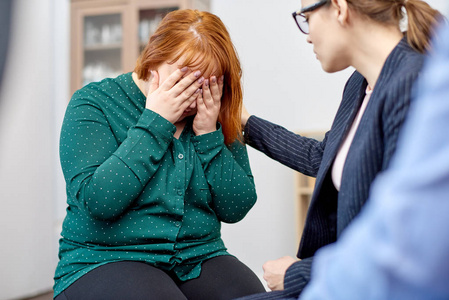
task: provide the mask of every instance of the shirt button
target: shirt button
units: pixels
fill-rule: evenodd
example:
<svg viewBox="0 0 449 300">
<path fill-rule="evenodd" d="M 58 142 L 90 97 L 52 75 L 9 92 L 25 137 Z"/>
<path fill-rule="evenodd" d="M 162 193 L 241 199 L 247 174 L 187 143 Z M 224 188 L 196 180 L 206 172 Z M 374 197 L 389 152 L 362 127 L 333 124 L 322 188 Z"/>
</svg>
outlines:
<svg viewBox="0 0 449 300">
<path fill-rule="evenodd" d="M 178 222 L 176 223 L 175 224 L 176 227 L 180 227 L 180 223 Z"/>
<path fill-rule="evenodd" d="M 179 155 L 178 153 L 178 158 L 181 159 L 185 158 L 184 157 L 184 155 L 180 153 Z"/>
<path fill-rule="evenodd" d="M 181 196 L 182 194 L 183 196 L 183 193 L 181 189 L 180 190 L 179 188 L 177 193 L 179 193 L 177 194 Z"/>
</svg>

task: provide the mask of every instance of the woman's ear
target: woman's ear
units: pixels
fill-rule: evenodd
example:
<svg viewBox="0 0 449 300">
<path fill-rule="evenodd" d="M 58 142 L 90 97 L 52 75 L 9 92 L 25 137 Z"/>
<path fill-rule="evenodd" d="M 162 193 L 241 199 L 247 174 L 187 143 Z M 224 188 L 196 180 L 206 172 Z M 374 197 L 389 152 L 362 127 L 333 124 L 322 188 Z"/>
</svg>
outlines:
<svg viewBox="0 0 449 300">
<path fill-rule="evenodd" d="M 346 0 L 331 0 L 331 5 L 335 8 L 336 12 L 336 15 L 338 23 L 343 26 L 348 24 L 349 22 L 349 17 L 348 4 Z"/>
</svg>

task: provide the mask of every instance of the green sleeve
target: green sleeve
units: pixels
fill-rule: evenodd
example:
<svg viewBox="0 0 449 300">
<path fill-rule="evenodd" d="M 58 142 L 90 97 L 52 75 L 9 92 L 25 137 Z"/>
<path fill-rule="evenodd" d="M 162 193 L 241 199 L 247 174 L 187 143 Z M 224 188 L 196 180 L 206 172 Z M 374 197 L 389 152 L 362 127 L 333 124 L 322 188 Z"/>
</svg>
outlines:
<svg viewBox="0 0 449 300">
<path fill-rule="evenodd" d="M 115 116 L 105 116 L 103 111 L 90 101 L 81 98 L 71 102 L 66 113 L 62 128 L 60 142 L 60 158 L 67 186 L 68 203 L 77 206 L 94 218 L 102 220 L 112 220 L 124 213 L 138 196 L 157 169 L 173 138 L 173 134 L 176 130 L 175 126 L 150 110 L 144 110 L 137 123 L 128 130 L 127 136 L 120 145 L 109 125 L 108 119 Z"/>
<path fill-rule="evenodd" d="M 217 131 L 207 134 L 194 137 L 193 142 L 196 152 L 202 164 L 211 191 L 213 202 L 213 208 L 219 219 L 224 222 L 233 223 L 240 221 L 245 216 L 255 203 L 257 198 L 254 181 L 250 167 L 246 146 L 237 141 L 228 147 L 224 143 L 224 137 L 220 127 Z"/>
</svg>

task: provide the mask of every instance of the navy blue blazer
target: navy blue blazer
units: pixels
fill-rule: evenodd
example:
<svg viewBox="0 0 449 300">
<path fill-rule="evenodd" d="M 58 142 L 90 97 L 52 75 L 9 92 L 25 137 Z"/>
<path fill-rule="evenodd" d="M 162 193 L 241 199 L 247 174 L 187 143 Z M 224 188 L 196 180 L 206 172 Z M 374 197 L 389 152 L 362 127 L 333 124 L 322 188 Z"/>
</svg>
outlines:
<svg viewBox="0 0 449 300">
<path fill-rule="evenodd" d="M 413 84 L 422 66 L 424 56 L 413 50 L 404 38 L 393 50 L 384 64 L 350 147 L 343 171 L 340 192 L 336 191 L 331 179 L 331 168 L 339 148 L 349 130 L 365 96 L 367 82 L 359 72 L 354 72 L 347 82 L 343 94 L 343 98 L 331 128 L 326 134 L 323 141 L 319 141 L 301 136 L 260 118 L 253 116 L 249 118 L 244 130 L 245 142 L 283 164 L 306 175 L 316 177 L 315 189 L 311 201 L 298 254 L 302 260 L 294 264 L 288 269 L 284 279 L 284 291 L 252 296 L 244 299 L 276 299 L 286 297 L 297 297 L 309 280 L 313 256 L 318 249 L 337 240 L 341 233 L 360 211 L 368 198 L 370 187 L 376 175 L 387 168 L 395 150 L 399 132 L 407 113 L 411 98 Z"/>
</svg>

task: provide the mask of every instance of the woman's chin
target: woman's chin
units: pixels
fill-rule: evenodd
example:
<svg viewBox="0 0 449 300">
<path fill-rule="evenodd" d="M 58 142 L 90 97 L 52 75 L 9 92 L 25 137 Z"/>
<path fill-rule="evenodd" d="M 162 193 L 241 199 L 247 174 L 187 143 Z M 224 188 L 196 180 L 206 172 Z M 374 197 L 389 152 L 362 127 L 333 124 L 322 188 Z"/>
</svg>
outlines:
<svg viewBox="0 0 449 300">
<path fill-rule="evenodd" d="M 176 122 L 177 123 L 178 123 L 186 119 L 187 118 L 194 116 L 197 113 L 195 112 L 189 111 L 191 112 L 184 112 L 179 118 Z"/>
<path fill-rule="evenodd" d="M 325 72 L 329 73 L 333 73 L 338 72 L 344 70 L 349 67 L 348 65 L 336 64 L 327 63 L 324 61 L 319 60 L 322 68 Z"/>
</svg>

